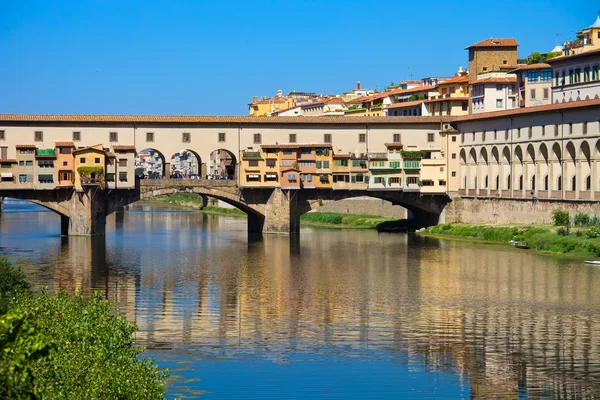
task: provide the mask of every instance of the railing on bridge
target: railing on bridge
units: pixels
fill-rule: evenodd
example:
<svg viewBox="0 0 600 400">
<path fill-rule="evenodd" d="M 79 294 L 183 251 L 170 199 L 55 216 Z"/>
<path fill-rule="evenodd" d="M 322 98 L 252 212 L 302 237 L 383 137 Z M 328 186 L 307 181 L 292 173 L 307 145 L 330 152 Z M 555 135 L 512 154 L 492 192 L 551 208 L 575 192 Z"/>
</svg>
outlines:
<svg viewBox="0 0 600 400">
<path fill-rule="evenodd" d="M 237 180 L 224 180 L 202 179 L 143 179 L 139 181 L 140 183 L 140 187 L 237 187 Z"/>
</svg>

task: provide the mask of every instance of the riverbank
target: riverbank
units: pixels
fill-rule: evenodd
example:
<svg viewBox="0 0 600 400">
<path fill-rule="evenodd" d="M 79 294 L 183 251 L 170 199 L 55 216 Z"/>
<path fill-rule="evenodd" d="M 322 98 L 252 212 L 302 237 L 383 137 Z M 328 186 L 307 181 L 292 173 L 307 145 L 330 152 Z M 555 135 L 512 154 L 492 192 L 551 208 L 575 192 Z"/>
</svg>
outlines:
<svg viewBox="0 0 600 400">
<path fill-rule="evenodd" d="M 344 228 L 349 229 L 376 229 L 379 224 L 395 221 L 395 218 L 390 218 L 371 215 L 363 215 L 326 212 L 312 212 L 302 215 L 300 218 L 302 225 L 317 227 Z M 237 217 L 247 217 L 244 212 L 235 208 L 226 208 L 210 206 L 203 207 L 203 202 L 201 197 L 193 193 L 178 193 L 168 196 L 158 196 L 148 199 L 142 200 L 142 204 L 153 205 L 167 205 L 175 209 L 192 209 L 200 212 L 217 215 L 223 215 Z"/>
<path fill-rule="evenodd" d="M 343 228 L 364 229 L 375 229 L 379 225 L 385 222 L 394 221 L 394 218 L 389 218 L 371 215 L 364 215 L 348 214 L 325 212 L 312 212 L 301 215 L 300 220 L 302 225 L 321 227 Z"/>
<path fill-rule="evenodd" d="M 512 240 L 528 244 L 531 250 L 543 253 L 596 258 L 600 256 L 600 238 L 594 234 L 595 228 L 573 228 L 567 233 L 564 229 L 552 226 L 493 226 L 458 224 L 443 224 L 427 228 L 419 232 L 420 235 L 452 239 L 465 239 L 491 243 L 508 244 Z"/>
<path fill-rule="evenodd" d="M 204 206 L 202 198 L 196 194 L 192 193 L 176 193 L 169 196 L 156 196 L 149 199 L 145 199 L 141 201 L 142 204 L 151 205 L 167 205 L 175 209 L 191 209 L 208 214 L 232 216 L 233 217 L 246 217 L 246 214 L 242 211 L 236 208 L 227 208 L 211 206 L 202 207 Z"/>
</svg>

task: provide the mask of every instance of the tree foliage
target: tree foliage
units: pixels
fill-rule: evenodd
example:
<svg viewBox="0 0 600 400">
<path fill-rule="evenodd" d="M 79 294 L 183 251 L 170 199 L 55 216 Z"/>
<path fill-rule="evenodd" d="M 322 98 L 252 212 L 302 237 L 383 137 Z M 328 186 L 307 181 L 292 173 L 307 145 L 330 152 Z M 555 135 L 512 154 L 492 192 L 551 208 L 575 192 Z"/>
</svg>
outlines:
<svg viewBox="0 0 600 400">
<path fill-rule="evenodd" d="M 565 226 L 569 225 L 570 222 L 569 217 L 569 213 L 566 211 L 559 209 L 555 209 L 552 213 L 552 220 L 554 225 L 557 226 Z"/>
<path fill-rule="evenodd" d="M 13 268 L 7 260 L 2 260 L 0 270 L 1 295 L 9 302 L 3 313 L 0 308 L 0 398 L 28 398 L 71 399 L 156 399 L 164 397 L 167 372 L 159 369 L 151 359 L 140 357 L 144 349 L 134 346 L 132 336 L 138 327 L 112 312 L 110 303 L 98 291 L 89 301 L 80 294 L 72 295 L 62 292 L 51 294 L 44 290 L 34 294 L 27 292 L 28 285 L 19 269 Z"/>
</svg>

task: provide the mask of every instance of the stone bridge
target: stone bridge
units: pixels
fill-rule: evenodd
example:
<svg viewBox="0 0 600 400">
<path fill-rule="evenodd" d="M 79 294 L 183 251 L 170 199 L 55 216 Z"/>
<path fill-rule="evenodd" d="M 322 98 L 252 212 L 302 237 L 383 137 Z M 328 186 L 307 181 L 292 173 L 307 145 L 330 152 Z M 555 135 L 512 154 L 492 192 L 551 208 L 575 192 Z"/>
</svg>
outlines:
<svg viewBox="0 0 600 400">
<path fill-rule="evenodd" d="M 364 196 L 382 199 L 409 209 L 413 217 L 424 225 L 436 224 L 449 199 L 445 194 L 426 195 L 413 191 L 391 190 L 348 190 L 314 189 L 248 188 L 240 187 L 236 181 L 227 180 L 153 179 L 139 181 L 134 190 L 105 190 L 98 187 L 90 187 L 81 193 L 72 189 L 38 190 L 0 190 L 0 196 L 31 201 L 55 212 L 61 216 L 61 235 L 101 235 L 105 233 L 106 217 L 125 206 L 141 200 L 159 195 L 169 195 L 180 192 L 196 193 L 201 196 L 206 204 L 209 197 L 221 200 L 245 212 L 248 216 L 248 231 L 252 233 L 298 233 L 300 225 L 300 216 L 329 202 Z"/>
</svg>

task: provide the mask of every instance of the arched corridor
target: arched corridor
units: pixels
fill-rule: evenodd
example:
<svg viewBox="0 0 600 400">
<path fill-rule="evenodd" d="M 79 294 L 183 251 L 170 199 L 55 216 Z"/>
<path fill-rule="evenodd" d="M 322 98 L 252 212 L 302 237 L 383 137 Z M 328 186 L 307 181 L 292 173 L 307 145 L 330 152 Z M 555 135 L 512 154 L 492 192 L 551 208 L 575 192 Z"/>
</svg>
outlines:
<svg viewBox="0 0 600 400">
<path fill-rule="evenodd" d="M 600 199 L 600 178 L 597 164 L 600 160 L 600 140 L 592 142 L 585 138 L 583 139 L 545 141 L 541 143 L 520 143 L 512 145 L 490 145 L 463 147 L 460 152 L 459 162 L 461 175 L 460 188 L 462 194 L 484 197 L 499 197 L 565 199 L 570 200 L 580 199 L 585 200 Z"/>
</svg>

